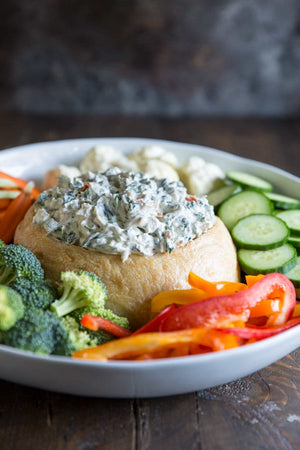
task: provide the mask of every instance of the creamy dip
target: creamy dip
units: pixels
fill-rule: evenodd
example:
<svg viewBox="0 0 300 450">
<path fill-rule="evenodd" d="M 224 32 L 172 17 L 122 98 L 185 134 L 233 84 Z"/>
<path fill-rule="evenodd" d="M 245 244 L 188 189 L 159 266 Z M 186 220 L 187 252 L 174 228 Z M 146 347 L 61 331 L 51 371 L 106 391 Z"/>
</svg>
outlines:
<svg viewBox="0 0 300 450">
<path fill-rule="evenodd" d="M 54 238 L 67 243 L 91 249 L 108 254 L 119 254 L 124 262 L 132 252 L 150 257 L 158 253 L 171 252 L 177 247 L 183 247 L 190 241 L 198 237 L 214 225 L 215 219 L 213 208 L 208 203 L 206 197 L 191 197 L 181 182 L 152 178 L 141 172 L 124 172 L 114 166 L 103 173 L 98 172 L 94 173 L 90 172 L 72 179 L 61 177 L 58 184 L 53 188 L 41 193 L 35 207 L 33 223 L 41 227 Z"/>
</svg>

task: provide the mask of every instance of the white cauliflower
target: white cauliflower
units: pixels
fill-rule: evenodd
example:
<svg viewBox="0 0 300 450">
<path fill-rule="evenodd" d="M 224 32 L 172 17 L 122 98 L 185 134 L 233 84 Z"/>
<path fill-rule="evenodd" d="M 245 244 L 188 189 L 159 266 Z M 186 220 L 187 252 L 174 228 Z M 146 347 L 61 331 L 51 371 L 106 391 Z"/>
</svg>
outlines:
<svg viewBox="0 0 300 450">
<path fill-rule="evenodd" d="M 128 158 L 136 163 L 140 171 L 146 173 L 150 176 L 158 178 L 166 178 L 172 181 L 179 181 L 179 176 L 176 169 L 178 165 L 178 161 L 176 157 L 173 153 L 167 151 L 163 148 L 158 146 L 148 146 L 150 147 L 145 147 L 140 150 L 133 152 L 128 155 Z"/>
<path fill-rule="evenodd" d="M 135 161 L 131 161 L 118 150 L 111 146 L 103 145 L 97 145 L 90 150 L 89 150 L 82 160 L 80 164 L 80 169 L 82 173 L 90 171 L 94 172 L 98 171 L 103 172 L 109 168 L 113 166 L 117 167 L 123 170 L 130 171 L 138 171 L 138 167 Z"/>
<path fill-rule="evenodd" d="M 161 161 L 157 159 L 152 159 L 154 160 L 147 160 L 139 167 L 141 171 L 152 177 L 161 178 L 166 178 L 171 181 L 179 181 L 179 176 L 176 170 L 174 170 L 172 166 L 163 161 Z"/>
<path fill-rule="evenodd" d="M 152 146 L 145 147 L 140 150 L 133 152 L 128 155 L 128 158 L 135 161 L 139 167 L 143 166 L 147 160 L 157 160 L 165 162 L 171 166 L 175 169 L 178 167 L 178 162 L 177 158 L 173 153 L 169 152 L 163 148 L 158 146 Z"/>
<path fill-rule="evenodd" d="M 64 176 L 65 176 L 72 179 L 80 175 L 80 170 L 76 167 L 74 166 L 60 165 L 59 166 L 46 172 L 44 179 L 43 185 L 44 189 L 48 189 L 51 188 L 57 184 L 59 177 Z"/>
<path fill-rule="evenodd" d="M 180 170 L 180 176 L 181 180 L 184 184 L 190 194 L 195 195 L 204 195 L 219 187 L 223 184 L 223 180 L 225 176 L 222 170 L 216 165 L 205 161 L 201 158 L 197 156 L 189 157 L 184 166 Z"/>
</svg>

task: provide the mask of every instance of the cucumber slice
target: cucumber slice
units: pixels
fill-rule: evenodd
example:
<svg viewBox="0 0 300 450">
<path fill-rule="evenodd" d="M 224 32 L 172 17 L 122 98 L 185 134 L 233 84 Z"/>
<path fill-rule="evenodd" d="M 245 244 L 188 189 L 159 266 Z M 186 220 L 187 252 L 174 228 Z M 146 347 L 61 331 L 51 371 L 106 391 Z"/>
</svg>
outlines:
<svg viewBox="0 0 300 450">
<path fill-rule="evenodd" d="M 266 192 L 265 194 L 273 203 L 275 208 L 287 210 L 292 209 L 299 209 L 300 207 L 300 200 L 287 196 L 275 193 L 270 192 Z"/>
<path fill-rule="evenodd" d="M 276 213 L 276 217 L 278 217 L 284 221 L 287 225 L 292 233 L 296 235 L 300 235 L 300 209 L 295 209 L 293 210 L 281 211 Z"/>
<path fill-rule="evenodd" d="M 298 253 L 300 252 L 300 236 L 289 236 L 288 240 L 288 244 L 289 243 L 295 247 Z"/>
<path fill-rule="evenodd" d="M 240 187 L 236 184 L 233 184 L 229 185 L 223 186 L 213 191 L 207 195 L 207 197 L 209 204 L 215 207 L 218 206 L 228 198 L 235 193 L 239 191 L 240 191 Z"/>
<path fill-rule="evenodd" d="M 271 201 L 263 194 L 259 192 L 253 191 L 243 191 L 233 195 L 223 202 L 220 207 L 218 211 L 218 215 L 224 223 L 229 230 L 231 230 L 238 220 L 242 218 L 251 214 L 271 214 L 273 210 L 273 205 Z"/>
<path fill-rule="evenodd" d="M 293 268 L 289 271 L 284 274 L 294 283 L 295 288 L 300 288 L 300 257 L 298 257 L 296 263 L 295 267 Z"/>
<path fill-rule="evenodd" d="M 289 234 L 289 230 L 285 222 L 272 215 L 262 214 L 252 214 L 239 220 L 233 228 L 231 232 L 234 241 L 237 247 L 249 249 L 266 250 L 278 247 L 282 245 L 287 241 Z"/>
<path fill-rule="evenodd" d="M 271 192 L 273 188 L 273 187 L 270 183 L 263 179 L 254 175 L 238 171 L 229 171 L 226 173 L 226 177 L 232 181 L 239 184 L 243 187 L 248 189 L 252 189 L 258 191 L 267 192 Z"/>
<path fill-rule="evenodd" d="M 251 275 L 271 273 L 274 272 L 285 273 L 291 270 L 296 265 L 297 257 L 297 253 L 295 248 L 289 244 L 285 244 L 274 249 L 262 251 L 263 250 L 256 250 L 242 249 L 238 250 L 238 259 L 242 270 L 247 274 Z"/>
</svg>

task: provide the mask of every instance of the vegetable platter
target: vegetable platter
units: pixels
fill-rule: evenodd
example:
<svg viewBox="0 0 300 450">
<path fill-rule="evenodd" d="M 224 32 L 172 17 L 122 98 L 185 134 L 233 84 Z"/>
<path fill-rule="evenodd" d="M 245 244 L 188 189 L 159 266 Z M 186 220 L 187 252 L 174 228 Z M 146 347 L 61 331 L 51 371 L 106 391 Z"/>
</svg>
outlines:
<svg viewBox="0 0 300 450">
<path fill-rule="evenodd" d="M 297 326 L 281 333 L 252 344 L 217 352 L 181 357 L 144 361 L 103 361 L 83 360 L 58 356 L 42 356 L 0 345 L 0 375 L 3 379 L 26 385 L 58 392 L 95 397 L 113 397 L 117 398 L 154 397 L 187 393 L 229 382 L 250 374 L 272 363 L 299 347 L 300 339 L 300 327 Z M 232 171 L 242 171 L 262 178 L 273 185 L 274 191 L 280 194 L 293 197 L 300 187 L 299 178 L 275 167 L 229 154 L 222 151 L 196 145 L 157 140 L 124 138 L 116 139 L 96 139 L 96 138 L 39 143 L 6 150 L 0 152 L 0 166 L 2 171 L 17 177 L 35 181 L 37 187 L 41 187 L 43 177 L 47 170 L 60 164 L 76 165 L 90 148 L 96 144 L 112 145 L 126 154 L 145 146 L 156 145 L 174 153 L 182 164 L 188 156 L 199 156 L 206 161 L 216 164 L 225 172 Z"/>
</svg>

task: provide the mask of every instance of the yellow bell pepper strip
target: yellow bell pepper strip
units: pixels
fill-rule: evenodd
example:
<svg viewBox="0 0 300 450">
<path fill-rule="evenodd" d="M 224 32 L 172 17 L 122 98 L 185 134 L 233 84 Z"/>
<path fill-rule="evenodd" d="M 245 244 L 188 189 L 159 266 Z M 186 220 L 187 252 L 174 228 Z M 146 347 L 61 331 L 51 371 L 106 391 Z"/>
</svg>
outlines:
<svg viewBox="0 0 300 450">
<path fill-rule="evenodd" d="M 89 329 L 93 331 L 103 330 L 106 331 L 114 336 L 119 338 L 128 336 L 132 333 L 129 330 L 107 319 L 101 317 L 88 314 L 84 314 L 82 317 L 80 322 L 82 326 Z"/>
<path fill-rule="evenodd" d="M 211 282 L 204 279 L 200 277 L 192 272 L 190 272 L 188 277 L 188 281 L 190 285 L 194 288 L 203 290 L 205 292 L 210 296 L 223 295 L 233 294 L 247 289 L 248 287 L 246 284 L 237 282 L 221 281 L 215 282 Z"/>
<path fill-rule="evenodd" d="M 295 288 L 291 282 L 285 275 L 278 273 L 272 273 L 266 275 L 251 287 L 247 289 L 232 295 L 223 295 L 209 298 L 180 307 L 170 313 L 160 324 L 160 331 L 166 332 L 191 328 L 197 328 L 204 327 L 215 328 L 226 327 L 231 323 L 240 320 L 247 322 L 251 313 L 251 308 L 253 308 L 261 301 L 267 299 L 280 299 L 280 311 L 270 315 L 266 323 L 267 326 L 282 325 L 292 316 L 296 302 Z"/>
<path fill-rule="evenodd" d="M 204 299 L 209 297 L 209 294 L 199 289 L 179 289 L 177 290 L 173 290 L 162 292 L 153 297 L 151 303 L 151 313 L 157 313 L 161 311 L 171 304 L 185 305 L 190 303 Z"/>
<path fill-rule="evenodd" d="M 256 327 L 252 326 L 239 328 L 237 327 L 229 328 L 231 327 L 225 328 L 221 328 L 217 330 L 225 333 L 230 333 L 239 337 L 243 339 L 251 339 L 256 341 L 264 339 L 273 336 L 296 326 L 300 324 L 300 316 L 289 320 L 283 325 L 268 327 Z"/>
<path fill-rule="evenodd" d="M 136 359 L 145 355 L 149 358 L 165 357 L 169 355 L 175 356 L 173 351 L 185 345 L 185 349 L 184 354 L 190 354 L 189 350 L 189 346 L 193 346 L 193 355 L 198 347 L 199 353 L 203 353 L 203 346 L 206 350 L 215 351 L 224 350 L 230 348 L 238 347 L 238 339 L 230 334 L 226 334 L 211 330 L 202 328 L 200 329 L 192 329 L 175 332 L 161 333 L 159 332 L 145 333 L 109 342 L 99 346 L 77 351 L 72 355 L 75 358 L 89 359 L 101 361 L 105 361 L 115 359 Z"/>
</svg>

